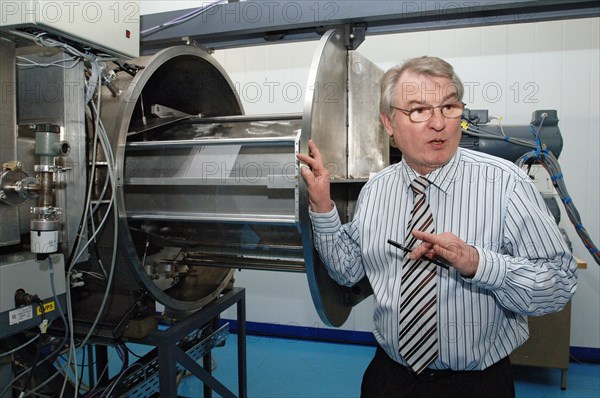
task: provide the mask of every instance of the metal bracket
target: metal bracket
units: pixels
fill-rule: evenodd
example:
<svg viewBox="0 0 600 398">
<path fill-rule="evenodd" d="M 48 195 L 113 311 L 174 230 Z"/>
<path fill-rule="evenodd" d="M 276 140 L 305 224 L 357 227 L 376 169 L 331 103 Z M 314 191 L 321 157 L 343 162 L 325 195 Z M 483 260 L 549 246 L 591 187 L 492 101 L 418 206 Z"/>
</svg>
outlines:
<svg viewBox="0 0 600 398">
<path fill-rule="evenodd" d="M 356 50 L 365 39 L 367 27 L 365 23 L 350 25 L 344 25 L 344 44 L 347 50 Z"/>
<path fill-rule="evenodd" d="M 191 116 L 189 114 L 160 104 L 153 104 L 151 107 L 151 113 L 156 116 L 160 118 L 169 118 L 176 117 L 178 118 Z"/>
<path fill-rule="evenodd" d="M 135 77 L 135 76 L 139 70 L 141 70 L 145 68 L 145 66 L 135 65 L 134 64 L 122 63 L 115 61 L 112 62 L 117 65 L 117 68 L 114 68 L 112 72 L 117 73 L 123 71 L 132 76 Z"/>
</svg>

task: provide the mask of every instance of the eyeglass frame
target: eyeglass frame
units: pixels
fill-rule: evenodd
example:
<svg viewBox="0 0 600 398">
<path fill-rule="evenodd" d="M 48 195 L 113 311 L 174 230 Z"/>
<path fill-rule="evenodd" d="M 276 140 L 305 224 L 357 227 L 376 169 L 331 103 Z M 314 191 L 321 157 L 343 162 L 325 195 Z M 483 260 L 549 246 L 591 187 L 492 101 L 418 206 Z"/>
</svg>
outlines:
<svg viewBox="0 0 600 398">
<path fill-rule="evenodd" d="M 463 113 L 455 117 L 447 117 L 441 108 L 450 104 L 454 104 L 461 103 L 464 111 L 466 103 L 459 101 L 454 101 L 456 102 L 442 104 L 438 106 L 432 106 L 428 105 L 426 106 L 422 106 L 422 108 L 429 109 L 430 107 L 431 111 L 430 115 L 426 120 L 417 121 L 413 120 L 411 116 L 413 112 L 415 112 L 418 108 L 410 110 L 404 109 L 391 105 L 390 104 L 391 108 L 404 112 L 409 118 L 413 123 L 422 123 L 430 120 L 434 113 L 435 109 L 439 108 L 441 113 L 444 118 L 449 119 L 457 119 L 461 117 Z"/>
</svg>

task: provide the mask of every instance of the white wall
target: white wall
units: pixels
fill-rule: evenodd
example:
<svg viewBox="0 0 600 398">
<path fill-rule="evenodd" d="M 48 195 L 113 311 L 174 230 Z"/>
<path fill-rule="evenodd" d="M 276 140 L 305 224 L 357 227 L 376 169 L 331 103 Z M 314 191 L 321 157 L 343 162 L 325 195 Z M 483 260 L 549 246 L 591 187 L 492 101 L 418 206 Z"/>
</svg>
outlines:
<svg viewBox="0 0 600 398">
<path fill-rule="evenodd" d="M 502 117 L 505 124 L 527 124 L 535 109 L 557 109 L 564 141 L 563 152 L 559 159 L 568 189 L 587 229 L 596 244 L 600 244 L 600 155 L 600 103 L 599 98 L 600 18 L 409 33 L 368 37 L 358 51 L 385 70 L 407 58 L 426 54 L 440 56 L 452 63 L 467 86 L 465 102 L 474 109 L 489 109 L 491 115 Z M 302 111 L 303 96 L 310 64 L 318 42 L 303 42 L 216 51 L 215 57 L 224 67 L 238 89 L 247 114 L 267 114 Z M 313 306 L 304 274 L 255 271 L 243 271 L 236 274 L 236 285 L 247 288 L 247 315 L 249 321 L 318 327 L 324 327 Z M 575 255 L 587 262 L 587 269 L 579 270 L 579 284 L 572 308 L 571 346 L 600 348 L 600 270 L 579 239 L 563 210 L 561 223 L 573 243 Z M 372 327 L 372 303 L 370 299 L 356 307 L 343 329 L 369 331 Z M 168 2 L 142 1 L 142 14 L 175 9 L 174 3 L 180 3 L 177 8 L 191 8 L 190 2 Z M 235 319 L 235 312 L 223 315 Z"/>
</svg>

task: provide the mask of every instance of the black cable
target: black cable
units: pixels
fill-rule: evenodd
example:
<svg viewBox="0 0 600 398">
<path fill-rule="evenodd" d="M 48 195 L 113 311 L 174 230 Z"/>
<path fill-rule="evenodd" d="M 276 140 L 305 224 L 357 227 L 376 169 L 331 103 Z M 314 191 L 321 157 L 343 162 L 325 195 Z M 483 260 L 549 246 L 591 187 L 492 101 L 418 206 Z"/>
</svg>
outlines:
<svg viewBox="0 0 600 398">
<path fill-rule="evenodd" d="M 81 375 L 78 385 L 77 391 L 80 391 L 81 389 L 82 384 L 83 380 L 83 376 L 85 368 L 86 352 L 85 347 L 82 347 L 82 353 L 80 376 Z M 67 375 L 69 371 L 68 367 L 65 368 L 66 373 L 65 374 Z"/>
<path fill-rule="evenodd" d="M 120 344 L 116 346 L 115 347 L 115 348 L 122 362 L 120 373 L 124 372 L 128 367 L 129 365 L 129 357 L 127 349 L 126 351 Z"/>
<path fill-rule="evenodd" d="M 123 346 L 130 354 L 139 359 L 141 359 L 144 357 L 137 354 L 130 349 L 124 341 L 121 341 L 121 343 Z"/>
<path fill-rule="evenodd" d="M 42 338 L 42 331 L 40 331 L 40 337 L 37 342 L 36 347 L 36 353 L 34 359 L 33 364 L 29 369 L 29 374 L 27 379 L 23 386 L 23 391 L 25 391 L 28 385 L 32 382 L 34 373 L 38 365 L 39 355 L 40 357 L 42 342 L 41 344 Z M 45 312 L 43 307 L 43 303 L 42 302 L 41 307 L 42 314 L 46 313 Z"/>
<path fill-rule="evenodd" d="M 56 349 L 38 362 L 36 361 L 32 367 L 33 368 L 41 364 L 51 358 L 54 358 L 66 344 L 68 337 L 68 324 L 63 310 L 57 295 L 54 280 L 54 270 L 51 256 L 47 256 L 50 272 L 50 279 L 54 300 L 56 301 L 59 312 L 65 328 L 65 334 L 62 341 Z M 18 375 L 14 377 L 12 381 L 0 391 L 0 397 L 19 379 L 29 372 L 31 368 L 22 372 Z M 47 384 L 57 376 L 60 373 L 57 371 L 53 376 L 49 378 L 34 389 L 30 393 L 42 387 Z"/>
</svg>

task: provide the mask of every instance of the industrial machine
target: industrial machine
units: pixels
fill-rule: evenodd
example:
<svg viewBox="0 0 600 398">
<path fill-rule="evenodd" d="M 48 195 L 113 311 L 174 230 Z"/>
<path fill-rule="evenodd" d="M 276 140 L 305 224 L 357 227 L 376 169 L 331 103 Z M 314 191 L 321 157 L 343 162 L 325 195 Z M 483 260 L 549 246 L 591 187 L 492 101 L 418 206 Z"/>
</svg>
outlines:
<svg viewBox="0 0 600 398">
<path fill-rule="evenodd" d="M 0 398 L 14 385 L 22 390 L 51 383 L 55 368 L 49 363 L 38 365 L 40 348 L 44 343 L 54 350 L 47 356 L 54 361 L 69 338 L 71 352 L 89 341 L 101 345 L 120 345 L 126 339 L 142 340 L 157 327 L 156 302 L 165 306 L 163 321 L 178 322 L 213 302 L 234 284 L 235 268 L 305 273 L 316 311 L 326 325 L 340 326 L 354 306 L 372 293 L 366 279 L 352 288 L 339 286 L 329 278 L 313 246 L 306 189 L 295 154 L 306 151 L 309 137 L 317 142 L 331 170 L 333 195 L 343 220 L 349 220 L 360 189 L 368 178 L 402 156 L 391 148 L 378 120 L 379 81 L 383 71 L 356 51 L 365 30 L 334 29 L 324 32 L 313 59 L 302 114 L 246 115 L 229 76 L 207 51 L 193 45 L 170 46 L 143 58 L 123 60 L 123 56 L 136 57 L 137 48 L 130 48 L 127 41 L 112 49 L 110 41 L 85 37 L 48 25 L 48 20 L 29 20 L 6 23 L 2 28 L 0 70 L 2 87 L 9 88 L 2 97 L 0 130 L 0 328 Z M 465 134 L 461 145 L 516 160 L 532 149 L 510 143 L 531 137 L 530 125 L 495 127 L 487 123 L 485 110 L 465 113 Z M 562 144 L 556 111 L 545 110 L 534 113 L 532 125 L 544 126 L 544 146 L 558 157 Z M 45 368 L 48 381 L 31 379 L 35 367 Z M 10 353 L 20 354 L 23 347 L 28 349 L 13 370 Z M 136 383 L 132 382 L 120 394 L 135 396 Z M 202 339 L 214 331 L 212 325 L 200 325 Z M 218 330 L 213 342 L 223 341 L 223 330 Z M 189 339 L 184 342 L 192 350 L 198 345 Z M 65 389 L 77 396 L 77 386 Z M 64 391 L 67 382 L 54 385 Z M 33 47 L 24 38 L 39 42 Z M 61 379 L 73 377 L 66 370 Z"/>
<path fill-rule="evenodd" d="M 19 89 L 11 94 L 3 123 L 2 222 L 2 306 L 3 327 L 1 335 L 10 350 L 24 341 L 20 332 L 51 322 L 50 333 L 79 341 L 109 344 L 126 339 L 140 339 L 156 328 L 155 302 L 165 306 L 165 318 L 174 323 L 208 304 L 233 284 L 234 270 L 243 268 L 306 273 L 315 307 L 326 324 L 342 325 L 354 305 L 369 294 L 367 286 L 350 289 L 336 285 L 327 275 L 312 245 L 306 189 L 299 175 L 296 154 L 306 148 L 309 136 L 321 143 L 332 164 L 335 196 L 343 212 L 349 213 L 362 183 L 389 163 L 387 139 L 381 132 L 377 115 L 378 81 L 382 71 L 356 52 L 347 52 L 342 31 L 327 31 L 314 58 L 303 114 L 246 116 L 229 77 L 207 52 L 191 46 L 171 47 L 145 58 L 120 62 L 97 61 L 74 62 L 69 52 L 38 46 L 16 47 L 13 35 L 3 39 L 3 68 L 2 73 Z M 50 85 L 67 88 L 53 99 L 44 90 Z M 50 290 L 46 273 L 57 279 Z M 15 299 L 18 291 L 30 298 L 20 301 Z M 64 325 L 52 321 L 61 316 Z"/>
</svg>

